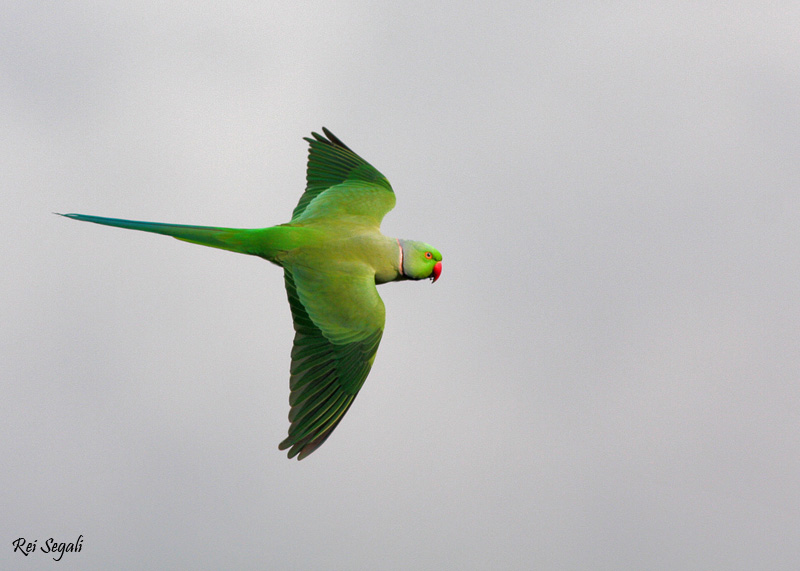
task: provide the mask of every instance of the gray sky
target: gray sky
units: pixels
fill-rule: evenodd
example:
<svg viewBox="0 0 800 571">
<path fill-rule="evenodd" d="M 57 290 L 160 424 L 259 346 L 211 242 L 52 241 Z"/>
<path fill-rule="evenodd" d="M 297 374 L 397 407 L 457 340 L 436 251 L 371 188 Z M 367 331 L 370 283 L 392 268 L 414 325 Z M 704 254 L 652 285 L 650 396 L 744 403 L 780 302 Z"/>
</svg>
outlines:
<svg viewBox="0 0 800 571">
<path fill-rule="evenodd" d="M 0 360 L 3 376 L 0 568 L 73 569 L 797 569 L 800 565 L 800 291 L 800 50 L 797 3 L 740 2 L 676 8 L 674 3 L 477 3 L 306 3 L 158 3 L 124 4 L 17 2 L 5 7 L 0 26 L 0 215 L 5 231 L 0 252 Z M 353 408 L 327 443 L 304 462 L 289 461 L 276 448 L 287 430 L 289 354 L 293 333 L 280 270 L 265 262 L 161 237 L 57 219 L 52 211 L 196 224 L 257 228 L 287 221 L 303 189 L 307 134 L 325 125 L 390 178 L 399 202 L 382 227 L 387 235 L 429 241 L 444 253 L 441 281 L 382 285 L 388 326 L 372 372 Z M 83 534 L 83 549 L 55 564 L 45 553 L 11 553 L 14 538 L 73 540 Z"/>
</svg>

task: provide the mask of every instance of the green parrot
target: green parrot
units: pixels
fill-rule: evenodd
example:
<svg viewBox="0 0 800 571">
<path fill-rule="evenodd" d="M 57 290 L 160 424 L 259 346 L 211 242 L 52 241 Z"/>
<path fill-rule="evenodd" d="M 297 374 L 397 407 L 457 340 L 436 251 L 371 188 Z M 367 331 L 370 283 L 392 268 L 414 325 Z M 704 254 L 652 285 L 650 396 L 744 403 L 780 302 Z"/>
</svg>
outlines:
<svg viewBox="0 0 800 571">
<path fill-rule="evenodd" d="M 313 138 L 304 138 L 309 144 L 306 189 L 295 208 L 290 222 L 262 229 L 238 229 L 135 221 L 76 214 L 61 214 L 76 220 L 167 235 L 188 242 L 258 256 L 282 267 L 295 333 L 291 357 L 288 437 L 279 444 L 279 450 L 288 449 L 288 457 L 302 459 L 322 445 L 343 418 L 362 386 L 371 368 L 384 330 L 385 309 L 375 285 L 393 281 L 431 279 L 434 283 L 442 272 L 442 254 L 427 243 L 387 237 L 380 232 L 380 222 L 397 202 L 391 185 L 381 173 L 355 153 L 327 129 L 323 128 L 324 136 L 312 132 Z"/>
</svg>

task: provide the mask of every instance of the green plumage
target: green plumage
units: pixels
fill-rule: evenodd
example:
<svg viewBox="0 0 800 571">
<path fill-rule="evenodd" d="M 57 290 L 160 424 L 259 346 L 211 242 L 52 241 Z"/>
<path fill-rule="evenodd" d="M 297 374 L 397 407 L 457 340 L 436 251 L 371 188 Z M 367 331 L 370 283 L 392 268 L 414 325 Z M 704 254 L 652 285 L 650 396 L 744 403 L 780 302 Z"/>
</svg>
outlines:
<svg viewBox="0 0 800 571">
<path fill-rule="evenodd" d="M 383 333 L 386 312 L 375 285 L 395 280 L 437 278 L 441 271 L 441 253 L 427 244 L 389 238 L 380 233 L 379 227 L 383 217 L 395 205 L 395 195 L 387 179 L 323 127 L 324 136 L 314 133 L 310 139 L 306 189 L 287 224 L 259 229 L 235 229 L 134 221 L 77 214 L 62 215 L 78 220 L 172 236 L 183 241 L 261 257 L 284 268 L 284 279 L 295 331 L 290 378 L 289 436 L 278 446 L 291 457 L 302 459 L 325 442 L 350 407 L 369 373 Z"/>
</svg>

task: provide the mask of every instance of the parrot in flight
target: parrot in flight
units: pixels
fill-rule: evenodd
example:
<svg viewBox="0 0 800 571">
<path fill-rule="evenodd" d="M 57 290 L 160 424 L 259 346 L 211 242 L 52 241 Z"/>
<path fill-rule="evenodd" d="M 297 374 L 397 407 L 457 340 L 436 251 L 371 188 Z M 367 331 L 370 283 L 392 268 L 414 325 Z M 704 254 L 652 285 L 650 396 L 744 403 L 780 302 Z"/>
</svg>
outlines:
<svg viewBox="0 0 800 571">
<path fill-rule="evenodd" d="M 386 237 L 380 231 L 381 220 L 395 206 L 395 196 L 389 180 L 323 126 L 323 135 L 316 133 L 305 139 L 309 144 L 306 187 L 288 223 L 260 229 L 239 229 L 136 221 L 77 214 L 60 214 L 76 220 L 166 235 L 188 242 L 261 257 L 283 268 L 285 285 L 295 330 L 290 369 L 290 405 L 288 437 L 279 444 L 279 450 L 288 450 L 288 457 L 303 459 L 324 443 L 349 409 L 370 371 L 384 330 L 385 308 L 375 286 L 391 281 L 432 279 L 434 283 L 442 272 L 442 255 L 437 249 L 423 242 Z"/>
</svg>

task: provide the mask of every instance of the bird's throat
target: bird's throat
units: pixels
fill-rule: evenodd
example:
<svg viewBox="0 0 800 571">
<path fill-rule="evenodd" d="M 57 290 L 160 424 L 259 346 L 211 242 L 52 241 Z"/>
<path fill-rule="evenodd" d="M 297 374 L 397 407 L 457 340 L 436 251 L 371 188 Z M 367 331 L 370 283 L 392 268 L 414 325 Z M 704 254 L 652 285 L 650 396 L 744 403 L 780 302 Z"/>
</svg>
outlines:
<svg viewBox="0 0 800 571">
<path fill-rule="evenodd" d="M 398 245 L 399 253 L 399 268 L 400 276 L 405 277 L 404 264 L 404 251 L 399 239 L 396 239 Z"/>
</svg>

